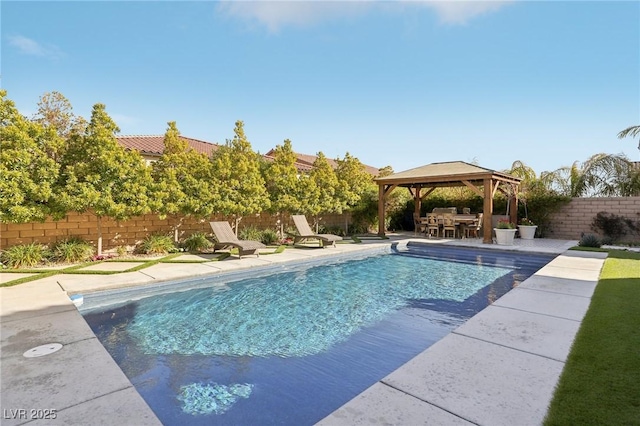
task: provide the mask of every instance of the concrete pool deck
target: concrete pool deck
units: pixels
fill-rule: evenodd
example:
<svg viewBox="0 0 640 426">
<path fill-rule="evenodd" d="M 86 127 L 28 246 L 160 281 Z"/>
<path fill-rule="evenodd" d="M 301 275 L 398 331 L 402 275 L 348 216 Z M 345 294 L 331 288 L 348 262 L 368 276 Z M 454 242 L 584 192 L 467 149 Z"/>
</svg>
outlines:
<svg viewBox="0 0 640 426">
<path fill-rule="evenodd" d="M 561 254 L 552 262 L 440 341 L 371 387 L 320 422 L 325 425 L 342 424 L 464 424 L 540 424 L 578 328 L 587 309 L 606 253 L 566 252 L 576 241 L 543 240 L 519 241 L 513 246 L 484 245 L 478 240 L 431 240 L 415 238 L 428 243 Z M 408 235 L 394 235 L 388 240 L 363 240 L 363 244 L 343 244 L 328 249 L 289 249 L 276 255 L 191 264 L 158 264 L 140 271 L 108 275 L 61 274 L 14 286 L 0 288 L 0 362 L 2 425 L 27 424 L 161 424 L 157 418 L 98 340 L 70 300 L 68 295 L 129 286 L 141 286 L 165 281 L 306 259 L 330 256 L 414 240 Z M 63 344 L 62 349 L 50 355 L 34 358 L 23 358 L 24 351 L 53 342 Z M 0 283 L 16 278 L 14 274 L 0 273 Z"/>
</svg>

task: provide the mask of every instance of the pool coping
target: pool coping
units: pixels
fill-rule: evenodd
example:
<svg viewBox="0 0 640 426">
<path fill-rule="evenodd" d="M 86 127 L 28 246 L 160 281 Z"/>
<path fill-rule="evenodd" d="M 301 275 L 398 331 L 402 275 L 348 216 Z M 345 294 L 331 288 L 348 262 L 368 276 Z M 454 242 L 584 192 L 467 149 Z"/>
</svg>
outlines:
<svg viewBox="0 0 640 426">
<path fill-rule="evenodd" d="M 183 274 L 183 278 L 208 275 L 200 270 L 194 275 L 184 275 L 184 269 L 174 270 L 165 267 L 154 271 L 155 266 L 145 270 L 144 276 L 121 274 L 107 276 L 91 275 L 56 275 L 16 286 L 0 288 L 2 327 L 0 361 L 2 381 L 3 424 L 12 425 L 41 420 L 36 417 L 44 412 L 30 410 L 55 410 L 56 419 L 47 419 L 46 424 L 85 424 L 93 418 L 107 424 L 161 424 L 157 418 L 97 339 L 69 298 L 69 294 L 107 288 L 121 288 L 127 285 L 143 285 L 176 279 L 176 273 Z M 205 269 L 210 275 L 228 269 L 239 270 L 261 266 L 339 256 L 343 254 L 389 246 L 395 242 L 402 244 L 414 239 L 403 234 L 384 241 L 369 241 L 356 245 L 339 245 L 335 248 L 294 251 L 267 257 L 231 259 L 219 263 L 217 270 Z M 408 400 L 411 407 L 421 400 L 402 389 L 402 379 L 396 387 L 393 374 L 373 386 L 384 386 L 383 393 L 392 388 L 403 396 L 396 406 L 392 402 L 396 395 L 377 408 L 396 407 L 394 412 L 410 417 L 412 412 L 420 413 L 426 403 L 431 408 L 436 407 L 433 402 L 424 401 L 419 403 L 415 411 L 401 409 Z M 344 413 L 363 406 L 363 397 L 357 397 L 320 423 L 327 424 L 353 424 L 358 422 L 359 416 L 344 417 Z M 34 359 L 23 358 L 22 353 L 30 348 L 52 342 L 63 343 L 63 349 L 54 354 Z M 576 242 L 571 241 L 557 242 L 556 253 L 562 253 Z M 473 246 L 476 241 L 454 241 L 440 240 L 441 244 Z M 537 249 L 533 247 L 509 247 L 505 249 L 551 253 L 548 249 Z M 505 248 L 492 245 L 479 245 L 484 248 Z M 457 337 L 472 338 L 456 332 L 452 333 Z M 454 415 L 460 421 L 468 414 Z M 434 357 L 426 352 L 418 356 Z M 446 407 L 438 407 L 440 411 L 448 412 Z M 368 414 L 373 414 L 372 408 L 367 408 Z M 575 269 L 564 266 L 558 269 Z M 512 309 L 507 306 L 500 309 Z"/>
</svg>

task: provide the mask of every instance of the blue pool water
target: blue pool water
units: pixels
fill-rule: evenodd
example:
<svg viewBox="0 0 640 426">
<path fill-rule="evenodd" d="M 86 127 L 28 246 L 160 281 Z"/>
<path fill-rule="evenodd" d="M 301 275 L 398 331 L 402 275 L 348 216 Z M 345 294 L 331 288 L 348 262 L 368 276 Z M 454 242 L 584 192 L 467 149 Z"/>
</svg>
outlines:
<svg viewBox="0 0 640 426">
<path fill-rule="evenodd" d="M 527 255 L 525 260 L 509 253 L 481 250 L 438 248 L 417 244 L 404 253 L 387 253 L 321 265 L 297 265 L 269 275 L 243 278 L 235 274 L 228 283 L 223 276 L 199 284 L 194 289 L 156 295 L 85 312 L 85 318 L 103 344 L 164 424 L 281 424 L 302 425 L 315 423 L 425 349 L 550 261 L 550 256 Z"/>
</svg>

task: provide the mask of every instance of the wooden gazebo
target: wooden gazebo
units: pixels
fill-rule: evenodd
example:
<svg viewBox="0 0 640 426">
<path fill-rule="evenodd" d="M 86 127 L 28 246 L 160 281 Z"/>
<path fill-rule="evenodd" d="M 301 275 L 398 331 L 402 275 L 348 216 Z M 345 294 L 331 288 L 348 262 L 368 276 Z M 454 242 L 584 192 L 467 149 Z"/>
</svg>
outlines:
<svg viewBox="0 0 640 426">
<path fill-rule="evenodd" d="M 396 187 L 406 187 L 413 196 L 415 203 L 415 212 L 420 213 L 422 199 L 439 187 L 451 187 L 466 186 L 484 199 L 483 208 L 483 243 L 492 244 L 492 226 L 493 202 L 496 191 L 500 191 L 509 197 L 509 205 L 510 219 L 514 224 L 517 219 L 517 195 L 521 179 L 513 176 L 460 161 L 450 162 L 434 163 L 375 179 L 379 187 L 379 201 L 378 205 L 379 227 L 379 236 L 385 236 L 385 207 L 387 195 Z"/>
</svg>

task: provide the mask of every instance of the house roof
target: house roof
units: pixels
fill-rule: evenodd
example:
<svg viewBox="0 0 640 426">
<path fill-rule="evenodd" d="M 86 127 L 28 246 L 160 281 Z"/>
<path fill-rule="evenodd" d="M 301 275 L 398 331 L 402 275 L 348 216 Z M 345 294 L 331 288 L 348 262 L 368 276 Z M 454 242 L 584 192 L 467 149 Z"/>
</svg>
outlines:
<svg viewBox="0 0 640 426">
<path fill-rule="evenodd" d="M 480 181 L 484 179 L 489 178 L 511 183 L 519 183 L 521 179 L 507 174 L 460 161 L 434 163 L 400 172 L 376 179 L 377 184 L 394 184 L 402 186 L 410 186 L 414 184 L 438 184 L 444 186 L 448 186 L 448 184 L 458 184 L 463 181 Z"/>
<path fill-rule="evenodd" d="M 309 171 L 313 169 L 313 165 L 318 156 L 298 153 L 294 153 L 296 157 L 295 165 L 299 171 Z M 373 176 L 377 176 L 379 173 L 379 169 L 375 167 L 367 165 L 363 165 L 365 169 L 365 171 Z M 270 150 L 263 156 L 268 159 L 273 160 L 273 156 L 275 152 L 275 148 Z M 335 169 L 338 165 L 336 161 L 332 159 L 327 158 L 328 163 Z"/>
<path fill-rule="evenodd" d="M 155 157 L 161 156 L 164 150 L 164 135 L 123 135 L 117 137 L 118 142 L 128 149 L 134 149 L 145 155 Z M 197 152 L 210 156 L 220 145 L 196 139 L 186 137 L 179 135 L 181 139 L 187 142 L 190 147 Z M 313 164 L 318 156 L 296 153 L 296 168 L 300 171 L 307 172 L 313 169 Z M 379 175 L 379 169 L 368 165 L 364 165 L 366 171 L 373 176 Z M 272 149 L 264 155 L 265 159 L 272 161 L 275 150 Z M 328 163 L 335 169 L 338 163 L 335 160 L 327 158 Z"/>
<path fill-rule="evenodd" d="M 164 150 L 164 136 L 150 135 L 126 135 L 124 136 L 117 136 L 117 140 L 127 149 L 134 149 L 145 155 L 152 156 L 161 156 Z M 219 146 L 218 144 L 203 141 L 182 136 L 178 136 L 183 140 L 187 142 L 190 148 L 197 152 L 210 156 L 212 152 L 216 150 Z"/>
</svg>

